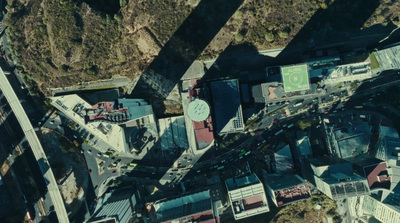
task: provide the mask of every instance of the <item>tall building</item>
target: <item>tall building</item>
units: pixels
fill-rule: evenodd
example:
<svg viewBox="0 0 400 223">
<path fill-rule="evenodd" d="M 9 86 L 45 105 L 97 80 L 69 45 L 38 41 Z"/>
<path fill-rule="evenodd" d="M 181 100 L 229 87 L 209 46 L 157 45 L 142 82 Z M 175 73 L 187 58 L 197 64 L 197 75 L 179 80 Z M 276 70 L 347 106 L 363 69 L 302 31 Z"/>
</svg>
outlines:
<svg viewBox="0 0 400 223">
<path fill-rule="evenodd" d="M 158 137 L 153 111 L 151 105 L 141 99 L 117 99 L 111 102 L 102 102 L 92 105 L 76 94 L 62 96 L 52 97 L 52 105 L 80 127 L 84 129 L 88 133 L 87 137 L 89 142 L 93 138 L 98 138 L 91 143 L 101 151 L 106 152 L 110 149 L 118 153 L 130 153 L 137 150 L 134 144 L 134 138 L 131 129 L 136 128 L 141 128 L 148 125 L 148 130 L 154 137 Z"/>
<path fill-rule="evenodd" d="M 386 170 L 387 175 L 382 174 L 383 178 L 385 175 L 390 181 L 390 188 L 387 190 L 383 190 L 379 201 L 387 202 L 391 202 L 393 197 L 400 194 L 400 158 L 400 138 L 397 130 L 392 127 L 390 123 L 383 121 L 380 126 L 379 131 L 379 136 L 378 141 L 375 147 L 376 149 L 375 157 L 382 160 L 386 162 L 387 167 Z"/>
<path fill-rule="evenodd" d="M 211 115 L 210 106 L 208 102 L 210 98 L 208 90 L 204 85 L 200 88 L 200 81 L 195 79 L 190 80 L 186 80 L 182 82 L 182 90 L 181 95 L 182 99 L 182 103 L 184 114 L 187 138 L 189 147 L 194 154 L 200 154 L 204 153 L 213 145 L 214 141 L 214 127 L 213 121 Z"/>
<path fill-rule="evenodd" d="M 201 192 L 187 195 L 171 199 L 164 200 L 153 203 L 148 205 L 147 209 L 149 212 L 151 222 L 172 223 L 200 222 L 205 223 L 218 223 L 219 221 L 218 211 L 213 206 L 209 190 Z"/>
<path fill-rule="evenodd" d="M 239 88 L 239 84 L 237 78 L 232 80 L 226 80 L 214 82 L 211 83 L 213 99 L 215 117 L 216 121 L 216 133 L 229 133 L 240 132 L 244 130 L 244 126 L 242 110 Z"/>
<path fill-rule="evenodd" d="M 100 102 L 94 105 L 90 108 L 86 108 L 83 112 L 82 105 L 76 104 L 72 110 L 78 113 L 85 112 L 85 123 L 94 122 L 101 122 L 119 124 L 123 124 L 127 126 L 127 127 L 144 125 L 150 123 L 154 123 L 155 119 L 153 113 L 152 106 L 147 103 L 144 99 L 116 99 L 115 101 L 105 102 Z"/>
<path fill-rule="evenodd" d="M 267 193 L 271 198 L 275 205 L 278 207 L 282 206 L 299 201 L 310 198 L 311 194 L 309 186 L 307 182 L 299 176 L 297 174 L 293 175 L 269 175 L 264 172 L 264 181 L 266 188 Z"/>
<path fill-rule="evenodd" d="M 257 176 L 253 173 L 238 177 L 230 178 L 226 180 L 226 185 L 228 193 L 229 200 L 231 204 L 233 214 L 235 219 L 237 220 L 264 213 L 269 212 L 269 208 L 265 193 L 264 188 L 261 182 Z"/>
<path fill-rule="evenodd" d="M 373 216 L 378 220 L 384 223 L 396 223 L 400 222 L 400 213 L 399 200 L 397 200 L 397 205 L 386 204 L 377 200 L 374 198 L 370 196 L 364 196 L 362 201 L 362 209 L 364 213 L 364 214 Z"/>
<path fill-rule="evenodd" d="M 127 188 L 119 189 L 109 193 L 107 193 L 101 198 L 99 200 L 93 214 L 87 222 L 90 223 L 127 223 L 132 222 L 133 215 L 135 211 L 136 201 L 135 194 L 131 187 Z"/>
<path fill-rule="evenodd" d="M 367 180 L 353 173 L 353 169 L 351 164 L 339 158 L 330 156 L 322 156 L 324 157 L 309 158 L 310 165 L 313 172 L 313 181 L 315 182 L 315 186 L 322 192 L 332 199 L 336 200 L 343 199 L 349 197 L 357 196 L 368 195 L 370 192 Z"/>
</svg>

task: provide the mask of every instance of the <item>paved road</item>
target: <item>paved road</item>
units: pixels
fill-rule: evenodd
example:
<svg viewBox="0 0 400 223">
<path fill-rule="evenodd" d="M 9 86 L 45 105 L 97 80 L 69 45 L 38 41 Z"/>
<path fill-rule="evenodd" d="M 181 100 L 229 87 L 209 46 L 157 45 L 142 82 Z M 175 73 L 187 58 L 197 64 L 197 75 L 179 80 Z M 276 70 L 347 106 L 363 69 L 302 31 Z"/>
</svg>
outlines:
<svg viewBox="0 0 400 223">
<path fill-rule="evenodd" d="M 4 95 L 7 99 L 17 119 L 21 126 L 30 145 L 41 170 L 44 178 L 47 185 L 50 197 L 53 203 L 55 212 L 57 216 L 59 222 L 69 222 L 68 216 L 65 208 L 63 199 L 62 198 L 52 171 L 49 163 L 38 138 L 19 100 L 9 82 L 2 69 L 0 69 L 0 87 Z"/>
</svg>

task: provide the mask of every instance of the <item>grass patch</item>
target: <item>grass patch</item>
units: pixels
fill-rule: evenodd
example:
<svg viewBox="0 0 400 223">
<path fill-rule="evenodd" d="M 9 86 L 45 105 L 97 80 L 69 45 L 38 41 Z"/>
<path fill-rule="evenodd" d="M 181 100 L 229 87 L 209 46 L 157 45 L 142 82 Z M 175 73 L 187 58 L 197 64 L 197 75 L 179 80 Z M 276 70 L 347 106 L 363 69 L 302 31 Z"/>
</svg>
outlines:
<svg viewBox="0 0 400 223">
<path fill-rule="evenodd" d="M 377 60 L 375 55 L 373 54 L 375 53 L 371 53 L 369 56 L 371 63 L 371 69 L 376 69 L 380 67 L 379 62 Z"/>
</svg>

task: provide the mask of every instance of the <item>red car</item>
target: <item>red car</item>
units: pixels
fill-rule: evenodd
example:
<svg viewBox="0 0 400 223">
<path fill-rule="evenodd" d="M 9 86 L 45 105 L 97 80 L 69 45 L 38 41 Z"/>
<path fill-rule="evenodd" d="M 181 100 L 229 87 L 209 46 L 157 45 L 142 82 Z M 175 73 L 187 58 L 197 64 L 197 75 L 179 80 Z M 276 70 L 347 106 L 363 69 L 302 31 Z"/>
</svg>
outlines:
<svg viewBox="0 0 400 223">
<path fill-rule="evenodd" d="M 275 119 L 271 122 L 276 123 L 277 120 Z"/>
<path fill-rule="evenodd" d="M 112 174 L 116 173 L 116 170 L 115 170 L 111 172 L 114 173 Z"/>
<path fill-rule="evenodd" d="M 265 110 L 265 114 L 268 114 L 268 110 Z"/>
<path fill-rule="evenodd" d="M 90 168 L 88 171 L 89 175 L 92 171 Z"/>
</svg>

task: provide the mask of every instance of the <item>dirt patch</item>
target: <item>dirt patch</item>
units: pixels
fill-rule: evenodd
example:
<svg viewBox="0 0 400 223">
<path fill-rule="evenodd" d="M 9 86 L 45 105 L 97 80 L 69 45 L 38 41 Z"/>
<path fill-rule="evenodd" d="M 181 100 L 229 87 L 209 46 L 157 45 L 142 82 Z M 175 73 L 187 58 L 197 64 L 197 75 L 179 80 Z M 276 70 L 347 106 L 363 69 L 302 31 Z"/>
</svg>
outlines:
<svg viewBox="0 0 400 223">
<path fill-rule="evenodd" d="M 77 186 L 77 180 L 73 171 L 66 179 L 62 185 L 60 190 L 63 197 L 67 205 L 69 205 L 76 199 L 82 200 L 84 193 L 83 189 L 82 188 Z"/>
</svg>

